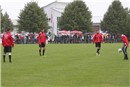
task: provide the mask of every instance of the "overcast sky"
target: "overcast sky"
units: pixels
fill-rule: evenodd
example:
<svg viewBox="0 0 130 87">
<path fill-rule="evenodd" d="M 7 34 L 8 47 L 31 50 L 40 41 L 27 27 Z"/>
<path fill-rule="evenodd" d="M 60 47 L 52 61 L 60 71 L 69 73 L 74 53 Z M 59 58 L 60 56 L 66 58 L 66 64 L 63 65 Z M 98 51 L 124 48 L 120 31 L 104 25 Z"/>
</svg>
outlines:
<svg viewBox="0 0 130 87">
<path fill-rule="evenodd" d="M 8 16 L 12 19 L 18 19 L 19 14 L 21 9 L 23 9 L 25 5 L 26 4 L 31 1 L 35 1 L 39 3 L 37 4 L 41 7 L 42 7 L 52 2 L 56 1 L 57 0 L 4 0 L 0 0 L 0 4 L 3 11 L 2 10 L 3 14 L 5 11 L 10 15 Z M 83 0 L 89 8 L 89 9 L 92 13 L 92 16 L 95 17 L 103 17 L 104 14 L 107 10 L 109 6 L 113 0 Z M 120 0 L 122 3 L 123 7 L 127 7 L 130 8 L 130 0 Z M 64 2 L 70 2 L 74 0 L 58 0 L 57 1 Z"/>
</svg>

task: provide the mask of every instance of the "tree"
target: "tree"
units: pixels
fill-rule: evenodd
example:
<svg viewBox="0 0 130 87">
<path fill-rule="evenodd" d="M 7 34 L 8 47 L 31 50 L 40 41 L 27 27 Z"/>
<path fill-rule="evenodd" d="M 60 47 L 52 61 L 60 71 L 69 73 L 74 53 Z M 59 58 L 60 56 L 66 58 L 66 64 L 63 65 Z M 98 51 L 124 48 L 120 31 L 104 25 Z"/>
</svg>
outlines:
<svg viewBox="0 0 130 87">
<path fill-rule="evenodd" d="M 4 32 L 7 27 L 9 27 L 13 29 L 13 24 L 10 18 L 9 19 L 9 15 L 7 13 L 6 11 L 4 15 L 1 13 L 1 31 Z"/>
<path fill-rule="evenodd" d="M 18 26 L 20 31 L 25 30 L 23 31 L 34 32 L 32 33 L 37 32 L 42 28 L 45 28 L 46 32 L 48 28 L 48 20 L 44 11 L 42 8 L 40 8 L 36 2 L 29 2 L 31 3 L 27 3 L 27 4 L 21 12 L 19 18 L 18 23 L 20 24 Z"/>
<path fill-rule="evenodd" d="M 130 39 L 130 9 L 128 10 L 129 9 L 125 10 L 128 12 L 128 23 L 129 23 L 127 35 Z"/>
<path fill-rule="evenodd" d="M 108 10 L 105 14 L 103 20 L 102 22 L 101 20 L 101 28 L 103 31 L 107 31 L 111 33 L 122 33 L 127 34 L 129 29 L 130 29 L 130 21 L 129 23 L 130 19 L 130 16 L 128 14 L 128 10 L 123 8 L 123 6 L 122 6 L 120 1 L 114 1 L 113 0 L 112 5 L 109 6 Z"/>
<path fill-rule="evenodd" d="M 58 23 L 59 25 L 59 27 L 62 31 L 63 29 L 68 30 L 75 30 L 86 31 L 90 31 L 92 26 L 91 17 L 92 19 L 91 13 L 88 9 L 88 7 L 86 7 L 85 2 L 81 1 L 82 0 L 78 1 L 74 0 L 76 1 L 74 1 L 66 6 L 65 10 L 60 19 Z"/>
</svg>

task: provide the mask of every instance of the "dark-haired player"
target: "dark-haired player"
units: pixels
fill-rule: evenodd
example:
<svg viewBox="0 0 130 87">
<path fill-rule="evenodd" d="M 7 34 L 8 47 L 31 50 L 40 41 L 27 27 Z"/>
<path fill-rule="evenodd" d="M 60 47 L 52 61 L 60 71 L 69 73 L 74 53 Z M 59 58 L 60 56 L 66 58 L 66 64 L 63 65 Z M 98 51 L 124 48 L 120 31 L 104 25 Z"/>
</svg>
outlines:
<svg viewBox="0 0 130 87">
<path fill-rule="evenodd" d="M 14 47 L 14 41 L 10 32 L 11 32 L 11 28 L 7 28 L 5 33 L 2 38 L 2 44 L 4 48 L 3 55 L 3 62 L 5 62 L 6 54 L 7 52 L 9 56 L 9 62 L 11 63 L 12 62 L 11 59 L 12 51 L 12 47 Z"/>
<path fill-rule="evenodd" d="M 42 29 L 40 33 L 38 35 L 37 40 L 38 38 L 39 49 L 39 53 L 40 57 L 42 54 L 43 56 L 45 52 L 46 40 L 46 35 L 44 31 L 44 29 Z"/>
<path fill-rule="evenodd" d="M 121 34 L 120 36 L 122 40 L 123 44 L 122 50 L 124 54 L 124 60 L 128 60 L 128 58 L 127 49 L 129 44 L 128 39 L 126 36 L 127 35 Z"/>
<path fill-rule="evenodd" d="M 96 55 L 100 56 L 101 43 L 102 41 L 103 43 L 103 38 L 101 32 L 100 34 L 99 30 L 96 30 L 96 32 L 93 37 L 93 44 L 94 42 L 97 49 L 96 54 Z"/>
</svg>

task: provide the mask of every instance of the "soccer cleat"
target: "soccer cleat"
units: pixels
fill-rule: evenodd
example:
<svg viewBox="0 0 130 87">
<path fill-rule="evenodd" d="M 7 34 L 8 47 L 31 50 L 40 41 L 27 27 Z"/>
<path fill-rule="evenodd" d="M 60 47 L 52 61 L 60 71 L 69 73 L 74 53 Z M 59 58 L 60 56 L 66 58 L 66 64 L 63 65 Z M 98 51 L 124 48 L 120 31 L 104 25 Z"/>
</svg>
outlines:
<svg viewBox="0 0 130 87">
<path fill-rule="evenodd" d="M 123 60 L 127 60 L 129 59 L 125 59 Z"/>
<path fill-rule="evenodd" d="M 124 60 L 128 60 L 127 56 L 125 59 L 124 57 Z"/>
<path fill-rule="evenodd" d="M 95 54 L 98 56 L 100 56 L 100 54 L 98 53 Z"/>
<path fill-rule="evenodd" d="M 128 60 L 128 56 L 126 55 L 125 54 L 124 60 Z"/>
</svg>

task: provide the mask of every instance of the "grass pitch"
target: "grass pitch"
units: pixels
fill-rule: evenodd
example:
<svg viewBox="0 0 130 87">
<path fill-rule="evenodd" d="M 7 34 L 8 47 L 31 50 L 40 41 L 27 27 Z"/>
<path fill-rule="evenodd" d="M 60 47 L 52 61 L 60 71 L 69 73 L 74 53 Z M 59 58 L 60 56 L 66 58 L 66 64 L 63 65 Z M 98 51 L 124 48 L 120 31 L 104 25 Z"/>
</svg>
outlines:
<svg viewBox="0 0 130 87">
<path fill-rule="evenodd" d="M 123 60 L 123 55 L 122 53 L 118 53 L 117 49 L 121 47 L 123 45 L 119 43 L 114 43 L 116 44 L 102 44 L 101 55 L 102 56 L 96 56 L 95 51 L 96 53 L 95 45 L 91 44 L 48 44 L 46 47 L 46 51 L 45 56 L 39 56 L 38 51 L 38 45 L 36 44 L 22 45 L 16 45 L 13 49 L 12 59 L 12 63 L 8 63 L 8 55 L 6 58 L 6 63 L 3 63 L 1 59 L 1 71 L 2 87 L 129 87 L 129 61 Z M 128 49 L 128 53 L 130 58 L 130 49 Z"/>
</svg>

